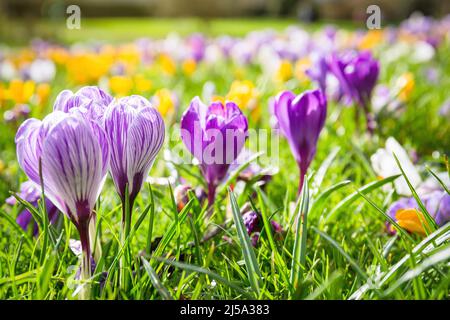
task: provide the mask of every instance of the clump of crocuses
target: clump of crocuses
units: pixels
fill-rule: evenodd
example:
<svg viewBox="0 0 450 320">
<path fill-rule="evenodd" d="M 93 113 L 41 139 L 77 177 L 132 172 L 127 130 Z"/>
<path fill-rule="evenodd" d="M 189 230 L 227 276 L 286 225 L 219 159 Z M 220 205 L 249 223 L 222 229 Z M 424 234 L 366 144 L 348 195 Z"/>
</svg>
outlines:
<svg viewBox="0 0 450 320">
<path fill-rule="evenodd" d="M 231 163 L 237 158 L 245 143 L 247 137 L 248 125 L 247 119 L 235 102 L 228 101 L 224 104 L 220 102 L 213 102 L 208 106 L 204 104 L 198 97 L 195 97 L 188 108 L 183 115 L 181 121 L 181 137 L 186 147 L 195 158 L 199 161 L 201 170 L 204 176 L 208 186 L 208 201 L 210 205 L 214 202 L 217 187 L 225 177 Z"/>
<path fill-rule="evenodd" d="M 17 153 L 19 164 L 30 179 L 37 184 L 42 184 L 46 197 L 73 222 L 79 233 L 83 251 L 82 268 L 82 279 L 88 279 L 90 275 L 90 258 L 89 227 L 90 221 L 95 214 L 93 209 L 102 188 L 109 166 L 109 146 L 104 130 L 95 122 L 85 118 L 77 113 L 67 113 L 56 111 L 47 116 L 44 120 L 30 119 L 24 122 L 19 129 L 16 136 Z M 88 291 L 84 291 L 83 298 L 87 298 Z"/>
<path fill-rule="evenodd" d="M 301 193 L 305 175 L 316 153 L 317 142 L 321 131 L 325 123 L 327 111 L 327 101 L 325 95 L 321 90 L 317 90 L 307 91 L 297 96 L 293 93 L 289 91 L 285 91 L 279 94 L 276 98 L 273 107 L 273 111 L 278 123 L 281 132 L 288 141 L 291 151 L 298 165 L 300 172 L 300 179 L 298 187 L 298 193 Z"/>
<path fill-rule="evenodd" d="M 82 266 L 82 279 L 89 279 L 91 272 L 91 252 L 89 232 L 90 221 L 95 218 L 94 208 L 109 169 L 122 202 L 127 202 L 129 212 L 124 217 L 124 224 L 129 227 L 132 206 L 152 165 L 155 158 L 163 143 L 165 134 L 164 122 L 156 109 L 152 108 L 148 100 L 139 96 L 131 96 L 116 100 L 97 87 L 84 87 L 75 93 L 65 90 L 58 95 L 54 105 L 54 111 L 42 120 L 30 119 L 24 122 L 17 132 L 16 139 L 18 161 L 34 186 L 42 185 L 49 204 L 53 204 L 73 222 L 79 233 L 83 253 Z M 37 201 L 40 191 L 33 190 L 33 201 Z M 81 297 L 88 298 L 89 291 L 86 285 Z"/>
</svg>

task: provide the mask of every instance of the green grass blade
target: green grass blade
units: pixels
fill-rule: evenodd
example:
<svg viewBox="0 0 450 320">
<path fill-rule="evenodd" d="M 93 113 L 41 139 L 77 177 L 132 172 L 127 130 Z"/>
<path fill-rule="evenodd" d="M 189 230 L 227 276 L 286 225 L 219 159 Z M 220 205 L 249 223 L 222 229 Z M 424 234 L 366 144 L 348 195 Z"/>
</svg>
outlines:
<svg viewBox="0 0 450 320">
<path fill-rule="evenodd" d="M 346 208 L 360 197 L 360 194 L 366 194 L 371 192 L 375 190 L 388 183 L 390 183 L 402 175 L 394 175 L 378 181 L 374 181 L 370 183 L 365 185 L 350 195 L 345 198 L 336 205 L 330 213 L 326 216 L 325 221 L 326 222 L 330 221 L 330 219 L 334 218 L 340 211 Z"/>
<path fill-rule="evenodd" d="M 298 290 L 298 286 L 303 277 L 303 269 L 305 268 L 306 258 L 306 250 L 307 228 L 307 221 L 309 206 L 309 182 L 306 174 L 303 187 L 301 194 L 300 193 L 301 201 L 297 217 L 297 225 L 294 246 L 292 254 L 291 272 L 290 277 L 290 281 L 293 286 L 294 290 Z"/>
<path fill-rule="evenodd" d="M 141 257 L 141 260 L 148 275 L 153 285 L 157 290 L 161 296 L 163 300 L 173 300 L 173 298 L 170 294 L 166 287 L 163 285 L 158 276 L 147 260 L 144 259 L 144 257 Z"/>
<path fill-rule="evenodd" d="M 232 211 L 233 217 L 235 224 L 239 241 L 241 246 L 247 271 L 247 275 L 250 283 L 255 293 L 260 294 L 261 274 L 251 242 L 243 221 L 242 216 L 235 197 L 233 193 L 229 187 L 228 193 L 229 192 Z"/>
</svg>

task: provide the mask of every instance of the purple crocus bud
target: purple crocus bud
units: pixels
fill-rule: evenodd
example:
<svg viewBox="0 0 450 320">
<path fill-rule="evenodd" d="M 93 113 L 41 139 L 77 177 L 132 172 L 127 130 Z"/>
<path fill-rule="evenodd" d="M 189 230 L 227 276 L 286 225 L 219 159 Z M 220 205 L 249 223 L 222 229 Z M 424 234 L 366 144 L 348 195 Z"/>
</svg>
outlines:
<svg viewBox="0 0 450 320">
<path fill-rule="evenodd" d="M 256 231 L 260 230 L 259 223 L 259 218 L 257 213 L 253 211 L 249 211 L 244 214 L 243 213 L 243 218 L 244 224 L 249 235 L 255 231 Z"/>
<path fill-rule="evenodd" d="M 348 52 L 340 56 L 333 54 L 330 59 L 329 67 L 331 72 L 336 76 L 345 95 L 355 103 L 363 108 L 366 116 L 368 131 L 372 133 L 375 125 L 373 118 L 370 111 L 370 101 L 372 92 L 378 79 L 380 66 L 378 61 L 373 58 L 370 52 L 367 51 L 363 52 Z"/>
<path fill-rule="evenodd" d="M 38 201 L 41 197 L 41 192 L 40 188 L 36 184 L 31 181 L 26 181 L 21 184 L 20 189 L 18 196 L 22 199 L 28 202 L 35 207 L 39 206 L 38 205 Z M 38 228 L 37 223 L 33 221 L 32 215 L 28 209 L 25 209 L 21 212 L 20 212 L 16 219 L 17 224 L 24 230 L 27 230 L 30 224 L 33 223 L 33 234 L 35 237 L 38 233 Z M 49 219 L 50 223 L 55 223 L 58 217 L 59 217 L 58 210 L 54 204 L 50 200 L 46 199 L 46 209 Z M 14 195 L 6 199 L 6 203 L 12 206 L 18 203 Z"/>
<path fill-rule="evenodd" d="M 274 111 L 282 134 L 284 135 L 290 145 L 291 151 L 300 169 L 300 180 L 298 190 L 299 194 L 302 188 L 304 176 L 309 166 L 315 155 L 317 143 L 320 133 L 325 123 L 327 111 L 327 101 L 325 96 L 321 90 L 307 91 L 297 96 L 289 91 L 285 91 L 279 94 L 276 98 Z"/>
<path fill-rule="evenodd" d="M 253 246 L 256 246 L 259 239 L 259 236 L 263 226 L 263 222 L 261 216 L 257 212 L 253 211 L 247 211 L 242 217 L 248 234 L 251 238 Z M 270 221 L 272 231 L 276 234 L 282 234 L 283 230 L 280 224 L 273 220 Z"/>
<path fill-rule="evenodd" d="M 109 144 L 103 129 L 95 122 L 86 119 L 76 114 L 69 114 L 57 111 L 47 116 L 43 121 L 32 119 L 25 121 L 18 130 L 16 137 L 16 141 L 18 161 L 20 165 L 30 179 L 37 184 L 41 183 L 39 167 L 42 167 L 42 178 L 45 194 L 54 205 L 62 212 L 69 217 L 78 229 L 84 252 L 83 267 L 85 277 L 89 277 L 90 256 L 89 233 L 89 223 L 94 214 L 93 209 L 105 180 L 109 165 Z"/>
<path fill-rule="evenodd" d="M 214 201 L 216 188 L 226 175 L 230 165 L 238 156 L 243 147 L 247 137 L 248 122 L 246 117 L 235 103 L 230 101 L 226 102 L 225 105 L 220 102 L 214 102 L 207 106 L 201 102 L 199 98 L 195 97 L 181 119 L 181 137 L 185 145 L 190 152 L 200 163 L 200 167 L 208 185 L 208 199 L 210 206 Z"/>
<path fill-rule="evenodd" d="M 94 86 L 87 86 L 82 88 L 75 93 L 69 90 L 62 91 L 56 98 L 53 108 L 54 111 L 61 111 L 66 113 L 77 112 L 95 121 L 99 121 L 102 117 L 108 105 L 112 102 L 113 98 L 108 94 L 99 88 Z"/>
<path fill-rule="evenodd" d="M 160 114 L 150 103 L 146 98 L 136 95 L 116 100 L 110 105 L 105 112 L 103 125 L 111 147 L 111 156 L 110 171 L 117 191 L 124 203 L 125 197 L 129 197 L 130 208 L 142 186 L 144 179 L 147 177 L 156 156 L 163 144 L 165 136 L 165 126 L 162 118 Z M 128 183 L 128 195 L 124 194 Z"/>
</svg>

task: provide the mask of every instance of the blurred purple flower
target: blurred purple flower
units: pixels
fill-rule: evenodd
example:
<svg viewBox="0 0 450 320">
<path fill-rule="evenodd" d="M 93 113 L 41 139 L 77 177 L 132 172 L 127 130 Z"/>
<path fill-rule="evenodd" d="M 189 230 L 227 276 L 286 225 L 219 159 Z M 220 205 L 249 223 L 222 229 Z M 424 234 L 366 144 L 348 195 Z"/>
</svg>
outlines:
<svg viewBox="0 0 450 320">
<path fill-rule="evenodd" d="M 439 115 L 445 117 L 450 120 L 450 99 L 447 99 L 440 108 L 439 111 Z"/>
<path fill-rule="evenodd" d="M 21 184 L 20 189 L 18 196 L 22 199 L 28 202 L 35 207 L 39 206 L 38 205 L 38 201 L 41 197 L 41 192 L 40 188 L 36 184 L 31 181 L 26 181 Z M 38 233 L 38 227 L 37 223 L 33 221 L 32 215 L 28 209 L 25 209 L 21 212 L 20 212 L 16 219 L 17 224 L 24 230 L 26 231 L 31 223 L 33 223 L 33 234 L 35 237 Z M 45 201 L 46 205 L 46 209 L 49 219 L 50 223 L 55 223 L 59 216 L 57 207 L 49 200 L 47 198 Z M 14 196 L 10 196 L 12 197 L 7 198 L 5 202 L 12 206 L 17 204 L 17 200 Z"/>
<path fill-rule="evenodd" d="M 162 118 L 158 111 L 153 107 L 148 100 L 140 96 L 135 95 L 122 98 L 111 103 L 105 112 L 103 125 L 109 142 L 111 151 L 110 170 L 116 189 L 124 204 L 126 195 L 129 196 L 130 206 L 132 208 L 133 203 L 142 186 L 144 179 L 147 177 L 156 156 L 163 144 L 165 136 L 165 126 Z M 128 195 L 124 193 L 128 183 Z"/>
<path fill-rule="evenodd" d="M 327 103 L 326 98 L 321 90 L 307 91 L 300 95 L 296 96 L 291 91 L 285 91 L 279 94 L 276 98 L 274 109 L 275 115 L 282 133 L 288 141 L 293 155 L 300 169 L 300 180 L 298 188 L 299 194 L 302 188 L 304 177 L 315 154 L 318 139 L 321 131 L 325 123 L 327 111 Z"/>
<path fill-rule="evenodd" d="M 372 57 L 371 53 L 367 51 L 361 52 L 357 52 L 351 51 L 341 55 L 333 54 L 330 59 L 329 67 L 331 72 L 336 76 L 345 95 L 364 109 L 367 122 L 367 128 L 370 133 L 374 131 L 375 123 L 370 110 L 370 102 L 373 89 L 378 79 L 380 67 L 379 62 Z"/>
<path fill-rule="evenodd" d="M 214 102 L 207 106 L 201 102 L 199 98 L 195 97 L 188 108 L 183 115 L 181 121 L 181 137 L 186 147 L 194 157 L 198 159 L 200 163 L 200 167 L 208 185 L 208 198 L 209 204 L 212 204 L 215 198 L 215 190 L 218 185 L 226 175 L 230 165 L 238 156 L 244 144 L 247 137 L 248 124 L 247 119 L 237 105 L 233 102 L 226 102 L 224 106 L 221 102 Z"/>
<path fill-rule="evenodd" d="M 198 62 L 202 60 L 204 58 L 206 47 L 206 40 L 202 33 L 192 34 L 188 39 L 188 44 L 191 51 L 192 58 Z"/>
<path fill-rule="evenodd" d="M 313 55 L 312 60 L 312 66 L 308 69 L 306 70 L 306 74 L 314 81 L 316 81 L 319 87 L 325 95 L 326 91 L 326 82 L 328 70 L 328 65 L 327 60 L 325 55 L 321 54 L 318 55 Z"/>
</svg>

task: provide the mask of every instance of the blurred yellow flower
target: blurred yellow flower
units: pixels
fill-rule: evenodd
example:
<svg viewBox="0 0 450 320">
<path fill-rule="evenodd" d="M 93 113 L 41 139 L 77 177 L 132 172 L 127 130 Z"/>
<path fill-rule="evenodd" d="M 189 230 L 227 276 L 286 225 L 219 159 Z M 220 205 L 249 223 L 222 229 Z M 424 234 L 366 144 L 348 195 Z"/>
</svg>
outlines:
<svg viewBox="0 0 450 320">
<path fill-rule="evenodd" d="M 133 81 L 129 77 L 123 76 L 113 76 L 109 78 L 109 87 L 110 89 L 115 95 L 120 96 L 125 96 L 129 94 L 133 88 Z"/>
<path fill-rule="evenodd" d="M 62 48 L 51 48 L 46 51 L 47 58 L 48 58 L 56 63 L 56 64 L 61 65 L 65 64 L 69 58 L 70 56 L 67 50 Z"/>
<path fill-rule="evenodd" d="M 162 88 L 162 89 L 157 90 L 154 95 L 152 101 L 157 109 L 161 114 L 164 117 L 166 117 L 173 114 L 175 110 L 175 103 L 172 92 L 166 88 Z"/>
<path fill-rule="evenodd" d="M 33 95 L 35 90 L 35 84 L 32 80 L 24 81 L 17 79 L 15 79 L 10 82 L 9 87 L 6 93 L 6 97 L 11 100 L 18 104 L 24 103 L 28 102 Z"/>
<path fill-rule="evenodd" d="M 309 81 L 309 77 L 307 76 L 305 72 L 311 65 L 311 60 L 309 57 L 305 57 L 297 60 L 295 64 L 295 76 L 299 81 L 303 82 L 307 82 Z"/>
<path fill-rule="evenodd" d="M 186 76 L 190 76 L 195 72 L 197 64 L 195 60 L 193 59 L 188 59 L 183 62 L 182 67 L 183 72 Z"/>
<path fill-rule="evenodd" d="M 362 38 L 357 47 L 361 50 L 366 50 L 371 49 L 381 44 L 384 38 L 384 34 L 382 30 L 369 30 Z"/>
<path fill-rule="evenodd" d="M 134 80 L 136 91 L 138 91 L 140 93 L 144 93 L 150 91 L 152 87 L 152 81 L 148 79 L 143 75 L 142 74 L 138 74 L 134 76 Z"/>
<path fill-rule="evenodd" d="M 174 61 L 170 56 L 166 54 L 163 54 L 159 56 L 159 63 L 164 73 L 168 74 L 169 75 L 174 75 L 176 71 L 176 65 Z"/>
<path fill-rule="evenodd" d="M 140 62 L 140 54 L 137 48 L 134 44 L 127 44 L 129 45 L 124 45 L 120 47 L 117 49 L 116 62 L 122 62 L 126 69 L 126 72 L 131 73 L 135 71 L 137 67 Z"/>
<path fill-rule="evenodd" d="M 288 80 L 292 78 L 293 72 L 293 68 L 291 62 L 287 60 L 282 60 L 280 63 L 280 64 L 276 73 L 275 77 L 277 81 L 285 82 Z"/>
<path fill-rule="evenodd" d="M 250 110 L 252 117 L 257 121 L 260 117 L 259 94 L 252 81 L 246 80 L 238 81 L 240 80 L 235 80 L 231 85 L 230 89 L 227 95 L 226 94 L 225 100 L 233 101 L 241 108 L 245 109 Z"/>
<path fill-rule="evenodd" d="M 399 226 L 400 226 L 406 230 L 413 233 L 417 233 L 422 235 L 426 235 L 426 231 L 425 228 L 430 228 L 422 212 L 416 209 L 412 208 L 408 208 L 406 209 L 401 209 L 397 211 L 395 217 Z"/>
<path fill-rule="evenodd" d="M 213 101 L 211 102 L 221 102 L 223 104 L 225 103 L 226 99 L 225 97 L 221 96 L 214 95 L 211 100 Z"/>
<path fill-rule="evenodd" d="M 110 68 L 114 60 L 109 54 L 80 53 L 79 53 L 70 57 L 66 65 L 67 70 L 69 79 L 76 84 L 86 84 L 97 83 L 102 76 L 106 75 Z"/>
<path fill-rule="evenodd" d="M 38 85 L 36 89 L 36 93 L 38 101 L 38 104 L 42 106 L 43 105 L 47 102 L 50 94 L 51 88 L 49 84 L 47 83 L 42 83 Z"/>
<path fill-rule="evenodd" d="M 399 77 L 396 83 L 396 87 L 400 89 L 398 89 L 399 99 L 402 101 L 407 101 L 410 97 L 415 87 L 415 81 L 414 76 L 412 73 L 408 72 L 406 73 L 405 73 Z"/>
</svg>

